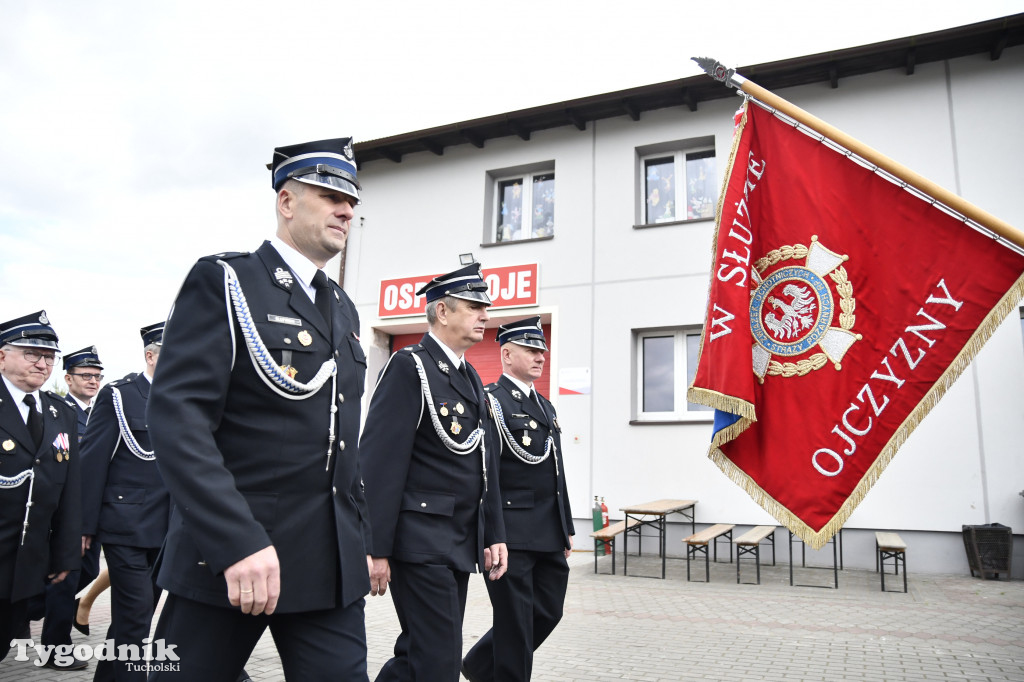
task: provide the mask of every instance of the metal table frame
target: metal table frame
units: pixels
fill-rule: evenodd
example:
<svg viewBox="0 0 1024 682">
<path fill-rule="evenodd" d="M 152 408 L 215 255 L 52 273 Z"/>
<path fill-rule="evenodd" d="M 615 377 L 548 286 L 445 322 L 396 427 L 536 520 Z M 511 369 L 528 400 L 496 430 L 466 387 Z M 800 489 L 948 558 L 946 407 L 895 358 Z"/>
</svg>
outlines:
<svg viewBox="0 0 1024 682">
<path fill-rule="evenodd" d="M 831 544 L 833 551 L 833 564 L 832 568 L 834 575 L 834 589 L 838 589 L 838 571 L 843 569 L 842 560 L 842 528 L 825 544 Z M 790 586 L 794 586 L 793 567 L 793 542 L 795 540 L 801 544 L 802 554 L 802 561 L 801 566 L 806 568 L 806 545 L 789 530 L 789 562 Z M 827 585 L 813 585 L 801 584 L 801 586 L 829 588 Z M 827 569 L 827 566 L 812 566 L 811 569 Z"/>
<path fill-rule="evenodd" d="M 659 541 L 658 545 L 662 563 L 661 579 L 664 579 L 666 574 L 666 536 L 667 526 L 666 517 L 671 514 L 679 514 L 691 522 L 691 534 L 695 533 L 695 506 L 698 500 L 681 500 L 663 499 L 619 509 L 625 514 L 626 529 L 623 534 L 623 563 L 624 575 L 628 575 L 628 543 L 630 534 L 635 534 L 638 539 L 638 556 L 642 556 L 642 549 L 643 527 L 652 526 L 657 529 Z M 630 519 L 636 520 L 635 525 L 630 526 Z"/>
</svg>

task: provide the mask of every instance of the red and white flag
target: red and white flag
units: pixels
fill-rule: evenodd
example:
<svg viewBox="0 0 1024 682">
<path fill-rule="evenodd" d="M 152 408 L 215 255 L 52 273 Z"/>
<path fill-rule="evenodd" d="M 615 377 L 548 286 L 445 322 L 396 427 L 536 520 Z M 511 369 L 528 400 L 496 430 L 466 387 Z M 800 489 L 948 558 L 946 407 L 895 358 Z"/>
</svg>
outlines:
<svg viewBox="0 0 1024 682">
<path fill-rule="evenodd" d="M 717 408 L 710 458 L 764 508 L 811 547 L 820 548 L 839 530 L 904 442 L 1024 294 L 1024 257 L 926 196 L 879 172 L 858 158 L 748 101 L 739 122 L 718 216 L 708 304 L 699 363 L 688 399 Z"/>
</svg>

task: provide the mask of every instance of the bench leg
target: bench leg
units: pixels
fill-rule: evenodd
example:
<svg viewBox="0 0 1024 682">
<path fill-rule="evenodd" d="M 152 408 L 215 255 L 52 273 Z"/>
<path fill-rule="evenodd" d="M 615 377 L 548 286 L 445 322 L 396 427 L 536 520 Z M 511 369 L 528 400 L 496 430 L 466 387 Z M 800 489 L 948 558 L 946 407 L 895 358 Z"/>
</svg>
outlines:
<svg viewBox="0 0 1024 682">
<path fill-rule="evenodd" d="M 759 555 L 759 551 L 760 543 L 754 547 L 754 555 L 756 568 L 757 584 L 760 585 Z M 740 559 L 737 555 L 737 561 Z"/>
<path fill-rule="evenodd" d="M 706 545 L 704 551 L 705 556 L 706 570 L 706 578 L 705 582 L 710 582 L 710 557 Z M 716 546 L 715 552 L 717 558 L 717 544 Z"/>
</svg>

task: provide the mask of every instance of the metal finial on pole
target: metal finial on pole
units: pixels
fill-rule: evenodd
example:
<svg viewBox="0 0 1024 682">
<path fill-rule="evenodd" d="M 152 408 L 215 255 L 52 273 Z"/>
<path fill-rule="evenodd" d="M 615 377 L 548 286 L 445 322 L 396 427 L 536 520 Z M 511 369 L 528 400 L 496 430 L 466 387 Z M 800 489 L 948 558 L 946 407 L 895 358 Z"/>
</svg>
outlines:
<svg viewBox="0 0 1024 682">
<path fill-rule="evenodd" d="M 736 73 L 734 69 L 728 68 L 713 58 L 703 57 L 691 57 L 705 72 L 706 74 L 730 87 L 741 88 L 746 79 Z"/>
</svg>

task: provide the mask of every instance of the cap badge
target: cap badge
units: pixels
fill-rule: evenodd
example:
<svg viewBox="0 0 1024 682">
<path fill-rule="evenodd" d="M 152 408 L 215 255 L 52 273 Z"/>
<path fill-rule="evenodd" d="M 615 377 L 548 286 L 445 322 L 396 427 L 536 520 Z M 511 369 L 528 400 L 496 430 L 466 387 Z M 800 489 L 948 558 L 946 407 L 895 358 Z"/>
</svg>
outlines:
<svg viewBox="0 0 1024 682">
<path fill-rule="evenodd" d="M 522 395 L 520 391 L 514 389 L 510 392 L 514 399 L 518 400 L 522 400 Z"/>
<path fill-rule="evenodd" d="M 437 364 L 438 364 L 439 369 L 444 373 L 449 375 L 449 366 L 446 362 L 439 360 Z"/>
<path fill-rule="evenodd" d="M 354 159 L 354 155 L 351 141 L 350 139 L 343 149 L 343 154 L 348 160 L 353 161 Z"/>
<path fill-rule="evenodd" d="M 453 435 L 458 435 L 462 429 L 462 424 L 461 426 L 454 416 L 452 422 L 450 426 L 450 430 Z"/>
<path fill-rule="evenodd" d="M 42 311 L 39 318 L 39 322 L 42 324 L 47 325 L 49 324 L 49 321 L 45 311 Z"/>
<path fill-rule="evenodd" d="M 279 267 L 274 271 L 274 277 L 279 284 L 288 289 L 292 287 L 294 281 L 291 272 Z"/>
<path fill-rule="evenodd" d="M 310 334 L 307 330 L 301 330 L 297 335 L 297 339 L 301 345 L 305 346 L 309 346 L 312 342 L 312 338 Z"/>
<path fill-rule="evenodd" d="M 92 346 L 90 350 L 91 353 L 96 354 L 98 353 L 97 348 L 94 346 Z"/>
<path fill-rule="evenodd" d="M 2 445 L 3 450 L 7 452 L 14 450 L 15 444 L 13 440 L 8 439 L 3 442 Z"/>
</svg>

